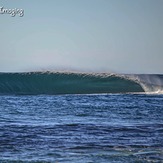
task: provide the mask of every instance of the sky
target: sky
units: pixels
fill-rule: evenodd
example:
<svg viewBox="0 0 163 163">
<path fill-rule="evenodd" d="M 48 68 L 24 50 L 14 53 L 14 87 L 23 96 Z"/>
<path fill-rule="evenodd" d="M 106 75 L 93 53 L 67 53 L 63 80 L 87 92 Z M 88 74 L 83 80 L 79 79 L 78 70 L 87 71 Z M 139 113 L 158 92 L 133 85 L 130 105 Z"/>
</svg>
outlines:
<svg viewBox="0 0 163 163">
<path fill-rule="evenodd" d="M 34 0 L 0 0 L 1 13 L 2 13 L 2 9 L 24 9 L 24 16 L 20 17 L 18 13 L 13 18 L 9 13 L 0 14 L 0 72 L 13 72 L 36 71 L 67 71 L 71 70 L 80 71 L 106 72 L 121 73 L 152 73 L 163 74 L 163 0 Z"/>
</svg>

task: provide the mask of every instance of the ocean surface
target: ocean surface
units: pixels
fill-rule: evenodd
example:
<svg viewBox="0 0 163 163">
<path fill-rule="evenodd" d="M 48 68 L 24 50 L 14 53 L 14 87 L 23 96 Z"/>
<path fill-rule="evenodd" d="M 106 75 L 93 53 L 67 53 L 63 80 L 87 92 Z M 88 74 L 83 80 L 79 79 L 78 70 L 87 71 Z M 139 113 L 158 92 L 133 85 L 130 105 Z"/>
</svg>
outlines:
<svg viewBox="0 0 163 163">
<path fill-rule="evenodd" d="M 0 73 L 0 163 L 34 162 L 35 163 L 49 162 L 56 163 L 130 163 L 163 162 L 163 98 L 162 89 L 163 75 L 124 75 L 106 74 L 62 73 L 45 73 Z"/>
</svg>

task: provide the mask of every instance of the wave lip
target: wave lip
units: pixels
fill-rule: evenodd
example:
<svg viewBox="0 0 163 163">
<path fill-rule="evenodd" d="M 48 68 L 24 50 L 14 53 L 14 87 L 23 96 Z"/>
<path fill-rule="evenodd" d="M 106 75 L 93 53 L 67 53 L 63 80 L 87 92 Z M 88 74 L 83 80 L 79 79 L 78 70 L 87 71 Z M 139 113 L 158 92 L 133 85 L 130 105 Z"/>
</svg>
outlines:
<svg viewBox="0 0 163 163">
<path fill-rule="evenodd" d="M 0 94 L 24 94 L 26 95 L 31 94 L 35 95 L 40 94 L 87 94 L 110 93 L 125 93 L 138 92 L 142 92 L 146 91 L 142 81 L 136 79 L 138 78 L 129 76 L 103 73 L 89 73 L 55 72 L 31 72 L 29 73 L 0 73 Z"/>
<path fill-rule="evenodd" d="M 130 75 L 129 77 L 130 79 L 135 81 L 141 85 L 141 86 L 147 94 L 163 94 L 163 75 L 157 74 L 141 74 L 139 75 L 132 75 L 132 76 Z"/>
</svg>

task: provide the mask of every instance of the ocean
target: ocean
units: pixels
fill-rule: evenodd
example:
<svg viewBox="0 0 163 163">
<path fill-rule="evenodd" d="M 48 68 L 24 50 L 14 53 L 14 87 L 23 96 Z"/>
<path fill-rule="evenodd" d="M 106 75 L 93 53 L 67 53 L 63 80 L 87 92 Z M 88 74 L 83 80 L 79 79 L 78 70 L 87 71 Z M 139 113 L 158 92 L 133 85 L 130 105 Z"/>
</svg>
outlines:
<svg viewBox="0 0 163 163">
<path fill-rule="evenodd" d="M 100 73 L 39 72 L 38 72 L 30 73 L 0 73 L 0 163 L 32 162 L 37 163 L 46 163 L 50 162 L 55 163 L 134 163 L 163 162 L 163 83 L 163 75 L 142 75 L 123 75 Z"/>
</svg>

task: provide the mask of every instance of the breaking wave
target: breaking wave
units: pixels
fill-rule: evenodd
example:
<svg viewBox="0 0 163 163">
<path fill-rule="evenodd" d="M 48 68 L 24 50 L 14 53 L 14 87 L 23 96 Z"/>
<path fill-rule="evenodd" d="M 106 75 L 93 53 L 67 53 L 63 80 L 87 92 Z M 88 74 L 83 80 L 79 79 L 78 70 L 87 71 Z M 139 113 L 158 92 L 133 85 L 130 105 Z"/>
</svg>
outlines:
<svg viewBox="0 0 163 163">
<path fill-rule="evenodd" d="M 31 72 L 29 73 L 0 73 L 0 94 L 24 94 L 26 95 L 31 94 L 35 95 L 42 94 L 83 94 L 106 93 L 120 93 L 143 92 L 149 92 L 158 91 L 154 89 L 158 87 L 162 90 L 162 85 L 158 85 L 158 83 L 150 83 L 145 79 L 145 75 L 121 75 L 102 73 L 84 73 L 62 72 Z M 160 77 L 162 81 L 163 78 L 161 74 Z"/>
</svg>

